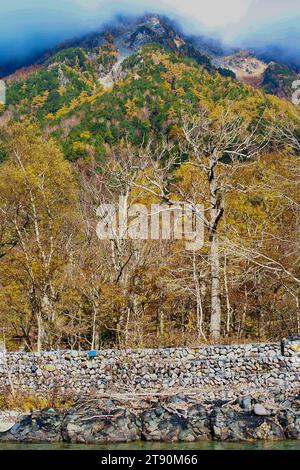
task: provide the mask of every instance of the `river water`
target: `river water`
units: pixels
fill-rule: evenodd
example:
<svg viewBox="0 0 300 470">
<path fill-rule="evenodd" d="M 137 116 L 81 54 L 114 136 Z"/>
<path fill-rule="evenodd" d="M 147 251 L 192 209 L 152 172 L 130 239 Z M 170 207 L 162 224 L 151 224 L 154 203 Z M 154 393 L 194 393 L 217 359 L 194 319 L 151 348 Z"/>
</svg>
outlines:
<svg viewBox="0 0 300 470">
<path fill-rule="evenodd" d="M 159 450 L 183 450 L 187 451 L 204 450 L 296 450 L 300 451 L 300 441 L 288 440 L 283 441 L 273 442 L 262 441 L 251 442 L 241 442 L 235 443 L 210 441 L 206 442 L 186 443 L 175 443 L 171 444 L 161 443 L 153 443 L 141 442 L 126 444 L 95 445 L 73 444 L 60 443 L 52 444 L 3 443 L 0 443 L 0 450 L 65 450 L 138 450 L 146 450 L 150 451 Z"/>
</svg>

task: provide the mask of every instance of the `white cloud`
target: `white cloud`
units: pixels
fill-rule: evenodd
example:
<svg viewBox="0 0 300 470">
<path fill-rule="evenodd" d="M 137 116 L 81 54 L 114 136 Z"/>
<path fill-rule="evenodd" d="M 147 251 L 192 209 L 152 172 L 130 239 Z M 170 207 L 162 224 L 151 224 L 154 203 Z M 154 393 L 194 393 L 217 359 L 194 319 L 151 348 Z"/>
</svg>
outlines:
<svg viewBox="0 0 300 470">
<path fill-rule="evenodd" d="M 12 58 L 14 60 L 50 47 L 65 39 L 91 31 L 100 29 L 104 24 L 109 22 L 118 13 L 126 15 L 141 15 L 147 12 L 162 13 L 178 22 L 185 33 L 203 35 L 207 34 L 211 37 L 218 38 L 233 45 L 243 45 L 250 48 L 256 44 L 263 46 L 269 44 L 278 45 L 288 53 L 292 52 L 294 56 L 299 56 L 300 44 L 300 0 L 12 0 L 8 2 L 0 0 L 1 7 L 0 24 L 0 62 Z"/>
<path fill-rule="evenodd" d="M 203 25 L 209 28 L 221 26 L 228 24 L 237 22 L 246 15 L 248 9 L 253 0 L 138 0 L 112 0 L 108 2 L 104 0 L 74 0 L 75 5 L 83 8 L 87 12 L 93 11 L 105 15 L 107 11 L 131 11 L 133 13 L 146 10 L 151 11 L 161 11 L 178 16 L 183 15 L 189 17 Z"/>
<path fill-rule="evenodd" d="M 174 8 L 178 11 L 191 16 L 201 24 L 201 23 L 210 28 L 212 27 L 223 26 L 240 21 L 246 14 L 249 7 L 253 0 L 196 0 L 163 0 L 162 3 Z"/>
</svg>

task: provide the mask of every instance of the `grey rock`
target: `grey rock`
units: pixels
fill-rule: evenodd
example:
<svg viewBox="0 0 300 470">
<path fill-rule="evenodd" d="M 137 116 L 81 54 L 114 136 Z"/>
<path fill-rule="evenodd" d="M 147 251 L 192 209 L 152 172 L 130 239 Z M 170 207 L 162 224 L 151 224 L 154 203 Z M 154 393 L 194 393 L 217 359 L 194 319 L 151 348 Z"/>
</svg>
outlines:
<svg viewBox="0 0 300 470">
<path fill-rule="evenodd" d="M 248 412 L 251 412 L 252 408 L 252 397 L 250 396 L 246 396 L 241 398 L 241 402 L 240 404 L 242 408 L 243 409 Z"/>
<path fill-rule="evenodd" d="M 5 433 L 12 429 L 15 424 L 15 422 L 4 422 L 0 421 L 0 434 L 3 433 Z"/>
<path fill-rule="evenodd" d="M 7 442 L 8 441 L 44 442 L 59 442 L 62 440 L 61 431 L 62 422 L 63 418 L 63 414 L 53 409 L 46 409 L 41 411 L 32 412 L 32 414 L 21 417 L 18 423 L 14 424 L 8 431 L 1 435 L 1 441 Z"/>
<path fill-rule="evenodd" d="M 256 405 L 255 403 L 253 410 L 255 415 L 258 416 L 268 416 L 270 415 L 270 411 L 268 410 L 262 405 L 258 403 Z"/>
<path fill-rule="evenodd" d="M 211 415 L 211 424 L 214 438 L 218 440 L 225 441 L 227 440 L 232 441 L 255 440 L 259 439 L 266 440 L 279 440 L 284 438 L 284 433 L 281 427 L 274 421 L 268 418 L 252 416 L 247 413 L 238 413 L 233 410 L 222 408 L 215 408 Z"/>
<path fill-rule="evenodd" d="M 172 397 L 171 398 L 169 401 L 171 403 L 181 403 L 186 401 L 186 396 L 184 394 L 180 393 L 181 394 L 177 394 Z"/>
<path fill-rule="evenodd" d="M 140 440 L 141 436 L 141 423 L 140 418 L 128 410 L 116 407 L 112 409 L 96 408 L 92 408 L 87 407 L 86 412 L 81 409 L 79 413 L 71 413 L 66 415 L 62 425 L 62 435 L 65 442 L 76 443 L 97 443 L 130 442 Z"/>
</svg>

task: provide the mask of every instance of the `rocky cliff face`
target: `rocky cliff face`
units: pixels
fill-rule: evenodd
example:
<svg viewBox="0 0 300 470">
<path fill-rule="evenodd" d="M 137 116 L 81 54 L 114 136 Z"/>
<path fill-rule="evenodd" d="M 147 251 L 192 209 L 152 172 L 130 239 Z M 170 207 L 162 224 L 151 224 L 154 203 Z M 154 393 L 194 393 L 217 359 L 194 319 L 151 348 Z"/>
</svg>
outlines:
<svg viewBox="0 0 300 470">
<path fill-rule="evenodd" d="M 240 51 L 236 53 L 225 57 L 217 57 L 212 60 L 213 65 L 227 69 L 231 70 L 235 74 L 236 78 L 240 80 L 253 86 L 259 86 L 263 81 L 264 77 L 264 73 L 269 65 L 255 57 L 253 52 L 249 51 Z"/>
</svg>

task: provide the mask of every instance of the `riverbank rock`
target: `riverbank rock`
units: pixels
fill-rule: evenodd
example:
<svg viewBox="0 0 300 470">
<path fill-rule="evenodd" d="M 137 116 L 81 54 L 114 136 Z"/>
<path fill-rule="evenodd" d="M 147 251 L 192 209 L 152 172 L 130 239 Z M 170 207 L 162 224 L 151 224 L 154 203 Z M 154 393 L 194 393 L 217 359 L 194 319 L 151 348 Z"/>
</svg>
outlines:
<svg viewBox="0 0 300 470">
<path fill-rule="evenodd" d="M 246 397 L 241 397 L 238 401 L 238 402 L 242 409 L 243 409 L 248 412 L 251 412 L 252 410 L 252 401 L 253 401 L 251 396 L 244 396 Z"/>
<path fill-rule="evenodd" d="M 28 442 L 58 442 L 62 441 L 61 428 L 62 426 L 63 414 L 56 410 L 52 409 L 45 409 L 40 411 L 35 411 L 28 415 L 21 416 L 17 422 L 16 422 L 4 433 L 0 432 L 0 441 L 7 442 L 11 441 Z"/>
<path fill-rule="evenodd" d="M 120 396 L 86 397 L 63 413 L 50 408 L 24 415 L 8 412 L 0 414 L 0 441 L 31 442 L 59 442 L 95 444 L 106 443 L 132 442 L 142 440 L 161 442 L 191 442 L 203 440 L 238 441 L 300 439 L 300 394 L 288 395 L 279 389 L 270 391 L 262 390 L 251 394 L 223 399 L 215 390 L 213 399 L 200 391 L 196 394 L 175 393 L 171 395 L 164 394 Z"/>
<path fill-rule="evenodd" d="M 285 438 L 285 434 L 280 425 L 270 418 L 254 416 L 248 413 L 238 412 L 231 409 L 221 408 L 217 408 L 212 411 L 211 418 L 211 423 L 213 438 L 222 441 L 236 441 L 259 440 L 279 440 Z"/>
<path fill-rule="evenodd" d="M 141 422 L 139 417 L 127 409 L 112 406 L 111 408 L 100 408 L 94 407 L 91 409 L 83 409 L 66 414 L 65 418 L 62 425 L 62 435 L 65 442 L 74 443 L 87 443 L 131 442 L 141 440 Z"/>
<path fill-rule="evenodd" d="M 257 416 L 268 416 L 270 415 L 270 411 L 268 410 L 262 405 L 258 403 L 254 405 L 254 414 Z"/>
<path fill-rule="evenodd" d="M 5 433 L 9 431 L 14 425 L 16 423 L 12 422 L 1 422 L 0 420 L 0 436 L 1 434 L 1 433 Z"/>
<path fill-rule="evenodd" d="M 145 440 L 150 441 L 177 442 L 178 441 L 191 442 L 201 440 L 207 440 L 211 438 L 211 433 L 209 427 L 209 417 L 207 412 L 204 407 L 200 405 L 196 405 L 187 409 L 173 408 L 167 408 L 166 406 L 158 405 L 158 406 L 142 414 L 141 420 L 143 424 L 142 435 Z"/>
<path fill-rule="evenodd" d="M 282 405 L 282 409 L 278 416 L 278 420 L 284 430 L 286 438 L 291 439 L 295 439 L 300 440 L 300 393 L 297 395 L 291 396 L 287 399 L 283 401 Z"/>
</svg>

